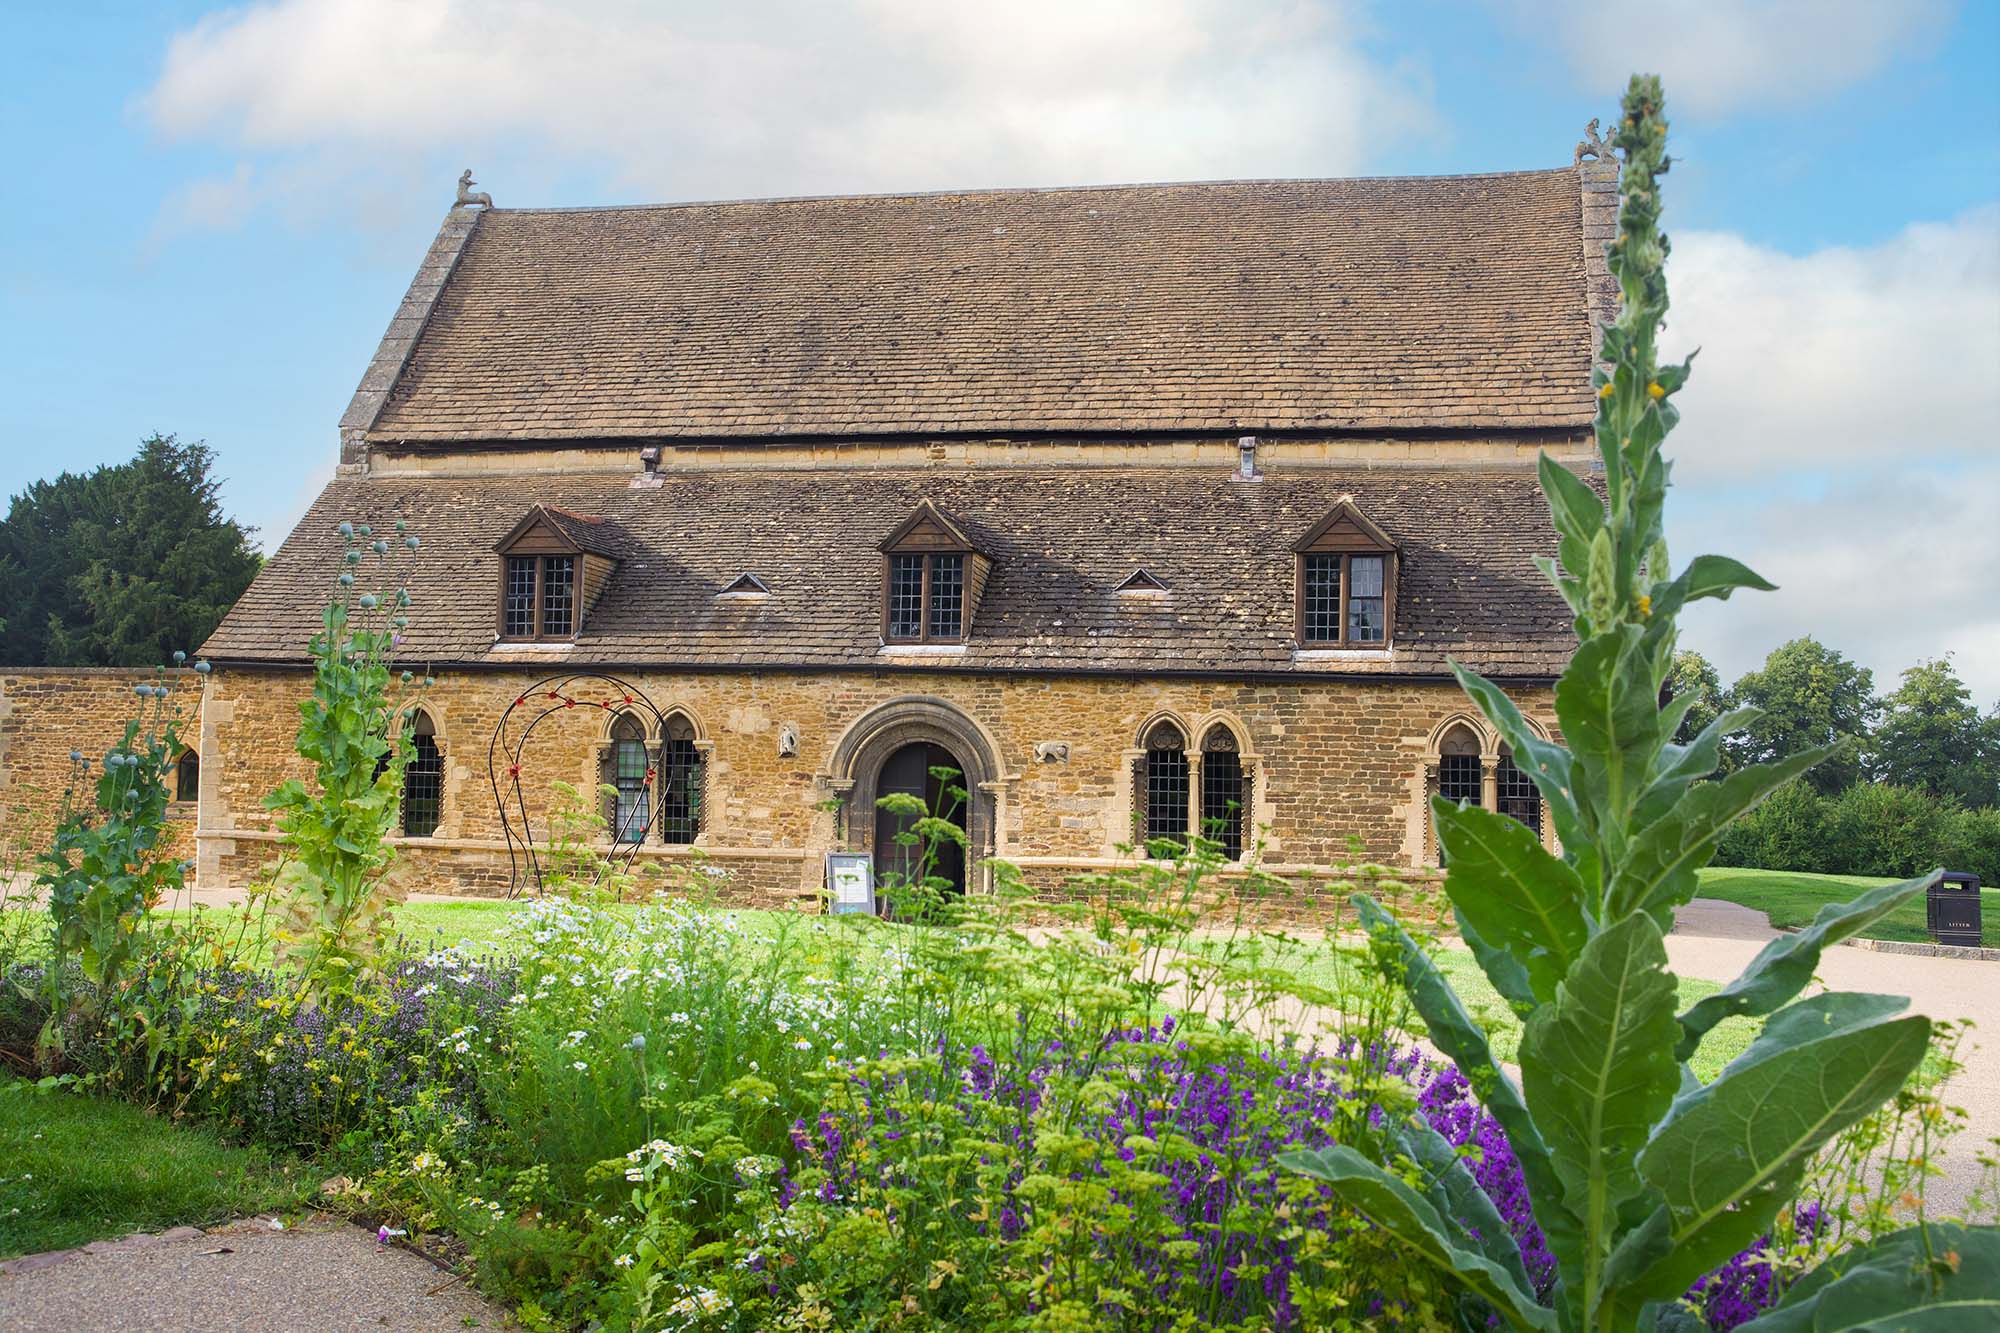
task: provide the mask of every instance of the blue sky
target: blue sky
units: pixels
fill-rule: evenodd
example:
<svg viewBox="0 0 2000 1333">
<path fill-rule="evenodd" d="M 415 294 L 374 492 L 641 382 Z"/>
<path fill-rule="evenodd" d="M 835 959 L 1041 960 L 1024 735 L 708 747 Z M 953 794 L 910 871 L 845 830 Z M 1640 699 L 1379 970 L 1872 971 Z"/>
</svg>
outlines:
<svg viewBox="0 0 2000 1333">
<path fill-rule="evenodd" d="M 1642 5 L 1562 0 L 1020 0 L 1006 7 L 925 0 L 820 0 L 717 6 L 614 0 L 287 0 L 239 6 L 89 4 L 11 8 L 0 20 L 0 102 L 14 161 L 0 233 L 0 490 L 123 457 L 155 429 L 206 440 L 219 451 L 227 504 L 273 547 L 332 468 L 337 418 L 468 164 L 501 204 L 580 204 L 857 191 L 1144 180 L 1505 170 L 1565 164 L 1586 120 L 1609 114 L 1629 67 L 1666 75 L 1678 163 L 1669 181 L 1678 339 L 1704 346 L 1681 434 L 1676 549 L 1723 548 L 1764 568 L 1783 592 L 1692 621 L 1689 637 L 1734 676 L 1788 635 L 1812 631 L 1891 680 L 1902 665 L 1948 650 L 1985 704 L 2000 698 L 2000 620 L 1987 586 L 2000 557 L 2000 461 L 1989 443 L 2000 408 L 2000 10 L 1995 0 L 1658 0 Z"/>
</svg>

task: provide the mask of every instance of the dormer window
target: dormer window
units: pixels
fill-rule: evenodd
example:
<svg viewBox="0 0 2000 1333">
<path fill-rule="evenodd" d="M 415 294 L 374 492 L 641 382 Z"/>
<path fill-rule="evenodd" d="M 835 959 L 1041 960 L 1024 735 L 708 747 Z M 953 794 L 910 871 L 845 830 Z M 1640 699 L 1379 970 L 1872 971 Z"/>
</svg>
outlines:
<svg viewBox="0 0 2000 1333">
<path fill-rule="evenodd" d="M 1395 543 L 1346 499 L 1297 543 L 1296 602 L 1296 635 L 1301 648 L 1381 648 L 1390 640 L 1396 555 Z"/>
<path fill-rule="evenodd" d="M 579 632 L 583 616 L 608 582 L 616 562 L 605 539 L 601 520 L 538 504 L 496 548 L 501 558 L 500 639 L 522 642 L 570 640 Z"/>
<path fill-rule="evenodd" d="M 951 645 L 964 643 L 992 561 L 974 548 L 962 528 L 927 501 L 883 543 L 884 561 L 883 639 L 886 645 Z"/>
</svg>

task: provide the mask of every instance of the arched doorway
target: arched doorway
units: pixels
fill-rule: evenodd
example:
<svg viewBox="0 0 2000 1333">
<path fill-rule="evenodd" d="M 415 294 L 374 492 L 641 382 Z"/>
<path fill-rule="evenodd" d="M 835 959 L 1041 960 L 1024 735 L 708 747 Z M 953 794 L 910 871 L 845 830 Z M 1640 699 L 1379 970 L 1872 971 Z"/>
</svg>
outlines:
<svg viewBox="0 0 2000 1333">
<path fill-rule="evenodd" d="M 949 820 L 963 830 L 967 830 L 968 804 L 964 764 L 946 747 L 926 740 L 901 745 L 883 760 L 876 782 L 877 797 L 904 794 L 918 798 L 928 813 Z M 903 840 L 922 816 L 883 809 L 876 806 L 872 855 L 878 884 L 895 883 L 911 884 L 928 875 L 948 881 L 952 893 L 963 893 L 967 884 L 964 847 L 948 838 Z"/>
<path fill-rule="evenodd" d="M 995 834 L 1001 820 L 1005 776 L 999 761 L 1000 746 L 982 726 L 950 702 L 934 697 L 913 695 L 887 700 L 859 716 L 837 740 L 824 777 L 842 804 L 836 834 L 849 849 L 872 853 L 878 885 L 901 863 L 893 828 L 883 829 L 877 799 L 893 789 L 917 796 L 916 775 L 924 775 L 923 800 L 936 794 L 926 770 L 941 765 L 961 773 L 955 784 L 967 793 L 953 819 L 969 834 L 969 847 L 950 869 L 951 882 L 976 892 L 991 886 L 983 863 L 996 854 Z M 932 746 L 919 757 L 896 758 L 906 748 Z M 900 777 L 892 787 L 892 772 Z"/>
</svg>

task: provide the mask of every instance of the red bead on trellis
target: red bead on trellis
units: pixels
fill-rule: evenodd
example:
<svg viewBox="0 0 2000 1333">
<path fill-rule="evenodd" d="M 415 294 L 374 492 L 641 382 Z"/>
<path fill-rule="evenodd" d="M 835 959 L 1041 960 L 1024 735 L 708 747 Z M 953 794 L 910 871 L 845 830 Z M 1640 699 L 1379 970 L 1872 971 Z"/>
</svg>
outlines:
<svg viewBox="0 0 2000 1333">
<path fill-rule="evenodd" d="M 644 785 L 651 785 L 655 778 L 656 769 L 648 768 L 645 774 L 643 781 Z"/>
<path fill-rule="evenodd" d="M 514 706 L 518 707 L 526 705 L 527 700 L 525 695 L 516 699 Z"/>
<path fill-rule="evenodd" d="M 517 764 L 510 766 L 508 771 L 510 776 L 518 778 L 520 771 L 520 766 Z"/>
</svg>

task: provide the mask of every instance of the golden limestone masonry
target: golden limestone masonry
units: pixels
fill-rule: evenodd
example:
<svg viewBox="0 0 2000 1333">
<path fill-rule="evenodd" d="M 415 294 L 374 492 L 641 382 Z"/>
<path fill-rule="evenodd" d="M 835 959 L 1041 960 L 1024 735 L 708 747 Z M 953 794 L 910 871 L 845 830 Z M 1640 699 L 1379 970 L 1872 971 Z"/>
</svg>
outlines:
<svg viewBox="0 0 2000 1333">
<path fill-rule="evenodd" d="M 1439 790 L 1546 828 L 1533 790 L 1448 679 L 1453 656 L 1504 683 L 1538 724 L 1550 725 L 1549 686 L 1572 645 L 1568 615 L 1532 565 L 1553 546 L 1532 467 L 1539 452 L 1588 468 L 1593 330 L 1609 296 L 1595 235 L 1611 166 L 1585 160 L 1565 169 L 1450 178 L 1254 182 L 589 209 L 452 208 L 342 421 L 339 472 L 202 651 L 215 666 L 202 698 L 197 868 L 204 887 L 246 883 L 279 851 L 262 798 L 304 767 L 292 752 L 307 644 L 341 563 L 341 522 L 417 535 L 402 663 L 436 678 L 414 723 L 399 872 L 409 888 L 494 895 L 510 883 L 496 784 L 543 836 L 554 783 L 610 792 L 602 814 L 644 865 L 701 860 L 734 902 L 794 906 L 815 901 L 828 851 L 870 853 L 878 876 L 906 866 L 883 794 L 938 795 L 937 766 L 962 773 L 970 854 L 943 867 L 968 893 L 985 890 L 993 857 L 1017 863 L 1043 888 L 1130 857 L 1132 845 L 1206 830 L 1237 862 L 1304 874 L 1350 853 L 1408 867 L 1436 864 L 1426 797 Z M 539 718 L 518 757 L 492 741 Z"/>
</svg>

